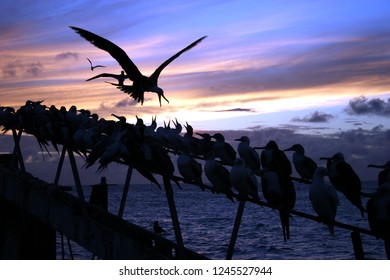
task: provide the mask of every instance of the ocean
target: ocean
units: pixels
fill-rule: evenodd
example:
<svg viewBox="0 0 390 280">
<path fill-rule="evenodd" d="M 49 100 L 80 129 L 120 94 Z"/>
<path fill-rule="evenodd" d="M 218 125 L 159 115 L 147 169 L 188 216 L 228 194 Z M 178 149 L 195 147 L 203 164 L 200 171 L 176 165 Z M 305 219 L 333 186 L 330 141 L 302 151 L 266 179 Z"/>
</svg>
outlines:
<svg viewBox="0 0 390 280">
<path fill-rule="evenodd" d="M 326 225 L 294 215 L 290 220 L 290 239 L 284 242 L 278 211 L 247 202 L 245 207 L 234 252 L 233 259 L 251 260 L 255 259 L 264 260 L 285 260 L 289 259 L 298 260 L 346 260 L 355 259 L 350 230 L 335 227 L 335 237 L 330 236 Z M 198 187 L 191 185 L 183 185 L 181 190 L 173 184 L 176 205 L 185 246 L 212 259 L 221 260 L 225 259 L 239 203 L 228 200 L 224 195 L 203 191 Z M 123 218 L 148 230 L 153 230 L 153 222 L 157 220 L 166 231 L 163 236 L 175 242 L 174 231 L 172 225 L 166 197 L 164 191 L 151 184 L 134 184 L 130 186 Z M 369 229 L 367 214 L 363 219 L 359 210 L 348 201 L 342 194 L 338 193 L 340 204 L 337 212 L 336 221 L 363 228 Z M 361 234 L 363 248 L 366 259 L 386 259 L 383 240 L 379 240 L 371 236 Z M 316 215 L 310 204 L 308 185 L 294 182 L 297 196 L 295 210 L 309 214 Z M 123 187 L 119 185 L 108 186 L 108 206 L 111 213 L 117 214 L 122 196 Z M 91 259 L 93 254 L 71 241 L 72 250 L 74 259 Z M 364 182 L 362 192 L 373 192 L 376 188 L 376 182 Z M 62 259 L 61 240 L 58 235 L 57 242 L 57 258 Z M 84 185 L 84 193 L 88 202 L 92 187 Z M 66 244 L 64 255 L 66 260 L 71 258 Z M 363 197 L 363 205 L 366 206 L 367 198 Z M 264 199 L 260 190 L 260 198 Z"/>
</svg>

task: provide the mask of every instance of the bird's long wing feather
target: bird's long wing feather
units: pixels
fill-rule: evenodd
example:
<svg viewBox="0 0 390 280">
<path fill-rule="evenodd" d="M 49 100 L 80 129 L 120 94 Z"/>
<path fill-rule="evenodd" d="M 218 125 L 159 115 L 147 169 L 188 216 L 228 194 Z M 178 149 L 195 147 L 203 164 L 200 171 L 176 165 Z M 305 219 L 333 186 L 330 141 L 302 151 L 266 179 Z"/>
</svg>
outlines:
<svg viewBox="0 0 390 280">
<path fill-rule="evenodd" d="M 204 36 L 202 37 L 186 47 L 168 59 L 159 66 L 149 78 L 157 83 L 157 80 L 160 74 L 164 68 L 174 60 L 180 56 L 180 55 L 186 51 L 187 51 L 195 46 L 208 36 Z"/>
<path fill-rule="evenodd" d="M 89 81 L 97 78 L 106 77 L 118 78 L 119 76 L 119 75 L 107 73 L 102 73 L 98 75 L 97 75 L 86 80 L 87 81 Z"/>
<path fill-rule="evenodd" d="M 73 26 L 69 26 L 74 30 L 81 36 L 97 47 L 108 52 L 121 66 L 131 80 L 136 80 L 141 78 L 142 74 L 134 63 L 133 63 L 124 50 L 123 50 L 115 44 L 108 40 L 93 33 L 83 29 Z"/>
</svg>

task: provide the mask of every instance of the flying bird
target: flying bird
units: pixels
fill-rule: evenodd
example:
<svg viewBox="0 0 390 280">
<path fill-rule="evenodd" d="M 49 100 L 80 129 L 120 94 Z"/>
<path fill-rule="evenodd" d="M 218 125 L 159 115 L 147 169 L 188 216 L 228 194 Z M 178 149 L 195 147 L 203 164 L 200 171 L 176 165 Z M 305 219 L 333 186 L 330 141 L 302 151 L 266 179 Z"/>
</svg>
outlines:
<svg viewBox="0 0 390 280">
<path fill-rule="evenodd" d="M 88 60 L 90 64 L 90 68 L 92 72 L 95 68 L 102 67 L 107 67 L 102 65 L 95 65 L 94 67 L 90 59 L 88 58 L 86 59 Z"/>
<path fill-rule="evenodd" d="M 145 91 L 154 92 L 158 94 L 159 102 L 161 108 L 161 96 L 169 103 L 168 99 L 164 96 L 164 92 L 158 85 L 158 78 L 163 69 L 182 54 L 195 46 L 208 36 L 203 36 L 186 47 L 165 61 L 154 71 L 152 75 L 148 77 L 143 75 L 138 68 L 128 56 L 125 51 L 110 41 L 91 32 L 71 25 L 70 28 L 76 31 L 81 36 L 97 47 L 109 53 L 121 66 L 126 73 L 129 79 L 133 81 L 133 85 L 118 85 L 118 88 L 127 93 L 142 105 L 144 101 L 144 95 Z"/>
</svg>

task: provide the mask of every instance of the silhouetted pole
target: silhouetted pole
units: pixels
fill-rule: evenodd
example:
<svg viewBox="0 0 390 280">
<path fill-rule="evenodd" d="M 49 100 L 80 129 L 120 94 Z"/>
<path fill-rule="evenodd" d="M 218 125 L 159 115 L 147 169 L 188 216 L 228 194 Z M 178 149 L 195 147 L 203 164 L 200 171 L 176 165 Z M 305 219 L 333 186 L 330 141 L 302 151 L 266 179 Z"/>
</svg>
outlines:
<svg viewBox="0 0 390 280">
<path fill-rule="evenodd" d="M 82 200 L 82 202 L 85 202 L 84 196 L 82 188 L 81 182 L 78 171 L 76 163 L 73 152 L 70 148 L 67 148 L 68 152 L 68 154 L 75 182 L 78 195 L 80 200 Z"/>
<path fill-rule="evenodd" d="M 184 259 L 184 244 L 182 236 L 178 217 L 175 204 L 171 182 L 169 177 L 165 176 L 163 176 L 164 185 L 167 198 L 173 226 L 176 239 L 177 246 L 176 253 L 176 258 L 179 259 Z"/>
<path fill-rule="evenodd" d="M 129 165 L 125 181 L 123 192 L 119 209 L 118 213 L 118 217 L 122 218 L 123 217 L 124 209 L 127 197 L 128 192 L 131 179 L 133 170 L 133 167 Z"/>
<path fill-rule="evenodd" d="M 228 249 L 226 257 L 227 260 L 231 260 L 232 258 L 237 238 L 242 217 L 245 206 L 246 201 L 244 200 L 239 202 L 239 206 L 238 207 L 234 225 L 232 232 Z"/>
<path fill-rule="evenodd" d="M 22 130 L 20 130 L 19 129 L 18 134 L 15 129 L 12 129 L 12 131 L 14 142 L 14 149 L 13 154 L 14 156 L 12 160 L 11 161 L 11 167 L 14 163 L 16 159 L 19 164 L 20 170 L 24 172 L 25 172 L 25 168 L 23 159 L 20 147 L 20 141 L 22 133 Z"/>
<path fill-rule="evenodd" d="M 351 235 L 353 246 L 355 257 L 355 259 L 359 260 L 363 260 L 364 258 L 364 254 L 361 240 L 360 233 L 357 231 L 353 231 L 352 230 Z"/>
<path fill-rule="evenodd" d="M 58 185 L 60 177 L 62 170 L 64 160 L 66 152 L 66 148 L 64 147 L 63 147 L 59 161 L 54 182 L 54 185 Z"/>
</svg>

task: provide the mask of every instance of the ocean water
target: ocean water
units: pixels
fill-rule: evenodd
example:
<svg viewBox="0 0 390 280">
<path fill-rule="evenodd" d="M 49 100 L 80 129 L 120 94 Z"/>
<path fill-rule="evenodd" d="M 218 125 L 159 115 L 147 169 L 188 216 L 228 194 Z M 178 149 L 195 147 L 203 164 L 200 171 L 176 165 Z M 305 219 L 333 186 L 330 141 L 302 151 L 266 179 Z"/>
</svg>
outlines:
<svg viewBox="0 0 390 280">
<path fill-rule="evenodd" d="M 284 242 L 278 212 L 271 209 L 247 202 L 245 207 L 234 252 L 233 259 L 259 259 L 282 260 L 287 259 L 342 260 L 355 258 L 353 248 L 350 231 L 335 227 L 335 237 L 330 236 L 326 225 L 294 215 L 290 220 L 290 239 Z M 176 205 L 185 246 L 212 259 L 225 259 L 236 214 L 239 203 L 228 200 L 224 195 L 212 193 L 191 185 L 183 185 L 181 190 L 173 185 Z M 163 237 L 175 241 L 167 200 L 164 191 L 159 189 L 156 185 L 148 184 L 139 185 L 135 184 L 130 186 L 123 218 L 144 228 L 152 230 L 153 226 L 153 221 L 158 220 L 160 224 L 166 231 Z M 342 194 L 338 192 L 340 203 L 336 218 L 340 222 L 364 228 L 369 229 L 367 217 L 362 218 L 359 210 L 346 200 Z M 367 235 L 361 234 L 363 248 L 366 259 L 386 259 L 383 241 Z M 315 215 L 310 203 L 308 193 L 308 185 L 294 183 L 297 196 L 295 210 Z M 108 197 L 109 212 L 117 214 L 123 190 L 123 186 L 109 186 Z M 91 259 L 92 254 L 71 241 L 72 250 L 74 259 Z M 364 182 L 362 191 L 369 192 L 376 190 L 376 182 Z M 62 258 L 60 239 L 58 236 L 57 249 L 58 260 Z M 84 192 L 87 200 L 91 191 L 91 187 L 85 185 Z M 68 247 L 65 245 L 65 258 L 70 259 Z M 363 205 L 366 206 L 367 198 L 363 197 Z"/>
</svg>

